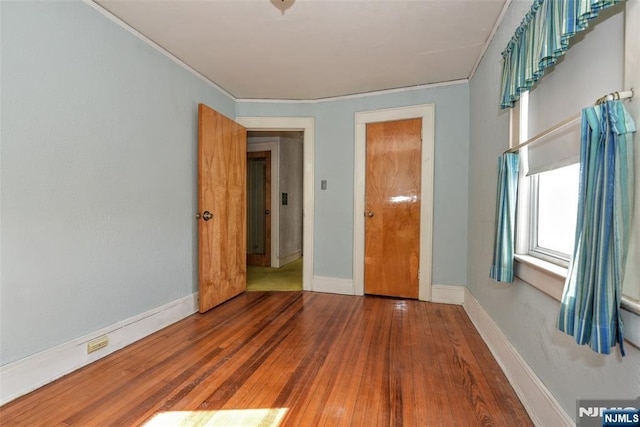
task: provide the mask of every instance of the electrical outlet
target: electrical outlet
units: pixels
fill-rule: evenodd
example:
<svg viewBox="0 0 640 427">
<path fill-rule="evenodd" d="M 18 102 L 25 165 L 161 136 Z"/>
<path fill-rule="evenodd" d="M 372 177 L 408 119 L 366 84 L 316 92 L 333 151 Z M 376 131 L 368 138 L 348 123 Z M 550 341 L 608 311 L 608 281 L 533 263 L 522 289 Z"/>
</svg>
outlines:
<svg viewBox="0 0 640 427">
<path fill-rule="evenodd" d="M 88 342 L 87 347 L 87 353 L 89 354 L 107 346 L 109 342 L 108 336 L 106 335 L 101 337 L 100 337 Z"/>
</svg>

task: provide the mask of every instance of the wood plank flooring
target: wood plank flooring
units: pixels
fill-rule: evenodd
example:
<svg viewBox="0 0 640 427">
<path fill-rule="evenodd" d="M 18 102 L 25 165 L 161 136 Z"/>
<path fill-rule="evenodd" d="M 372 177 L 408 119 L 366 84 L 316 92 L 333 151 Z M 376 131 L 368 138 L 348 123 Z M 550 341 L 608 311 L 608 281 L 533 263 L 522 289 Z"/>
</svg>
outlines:
<svg viewBox="0 0 640 427">
<path fill-rule="evenodd" d="M 408 300 L 374 297 L 360 297 L 302 292 L 252 292 L 243 294 L 204 314 L 195 314 L 140 341 L 0 408 L 0 423 L 4 426 L 128 426 L 133 425 L 360 426 L 524 426 L 533 425 L 498 365 L 461 307 Z"/>
</svg>

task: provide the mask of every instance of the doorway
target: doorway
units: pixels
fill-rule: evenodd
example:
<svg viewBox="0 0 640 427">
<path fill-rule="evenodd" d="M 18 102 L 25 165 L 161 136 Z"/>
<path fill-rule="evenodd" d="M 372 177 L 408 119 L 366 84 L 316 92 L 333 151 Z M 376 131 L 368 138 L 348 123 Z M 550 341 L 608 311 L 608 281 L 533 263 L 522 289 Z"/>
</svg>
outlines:
<svg viewBox="0 0 640 427">
<path fill-rule="evenodd" d="M 365 291 L 364 283 L 365 269 L 365 222 L 366 208 L 365 204 L 367 124 L 419 118 L 422 120 L 421 141 L 421 181 L 420 197 L 421 201 L 419 237 L 420 244 L 418 264 L 418 299 L 425 301 L 431 301 L 433 213 L 433 192 L 435 121 L 435 108 L 433 104 L 424 104 L 415 106 L 360 112 L 356 113 L 355 121 L 356 133 L 355 168 L 354 238 L 353 278 L 354 290 L 355 295 L 364 295 Z"/>
<path fill-rule="evenodd" d="M 418 278 L 420 253 L 421 169 L 421 148 L 422 118 L 415 118 L 388 122 L 368 123 L 366 131 L 365 248 L 364 285 L 365 293 L 386 296 L 417 299 L 419 282 Z"/>
<path fill-rule="evenodd" d="M 313 117 L 236 117 L 236 121 L 246 128 L 251 131 L 289 131 L 294 130 L 303 132 L 303 155 L 304 159 L 303 174 L 303 251 L 304 257 L 302 269 L 303 273 L 303 290 L 311 292 L 314 288 L 313 282 L 314 260 L 313 254 L 314 240 L 314 151 L 315 121 Z"/>
<path fill-rule="evenodd" d="M 247 290 L 303 290 L 303 188 L 304 181 L 303 158 L 303 149 L 304 131 L 249 131 L 247 135 L 247 212 Z"/>
<path fill-rule="evenodd" d="M 247 152 L 247 260 L 247 265 L 267 267 L 271 266 L 271 238 L 272 234 L 271 225 L 271 205 L 272 201 L 271 188 L 271 151 Z"/>
</svg>

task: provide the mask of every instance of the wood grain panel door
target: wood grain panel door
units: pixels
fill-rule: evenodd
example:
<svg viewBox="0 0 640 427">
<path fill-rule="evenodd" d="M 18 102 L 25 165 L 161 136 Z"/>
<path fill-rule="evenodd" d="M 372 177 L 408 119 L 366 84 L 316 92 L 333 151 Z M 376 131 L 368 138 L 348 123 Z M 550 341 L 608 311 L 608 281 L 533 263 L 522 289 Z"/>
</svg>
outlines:
<svg viewBox="0 0 640 427">
<path fill-rule="evenodd" d="M 419 291 L 421 177 L 421 148 L 422 118 L 413 119 L 367 124 L 366 138 L 365 213 L 365 266 L 364 273 L 365 293 L 418 299 Z"/>
<path fill-rule="evenodd" d="M 199 311 L 202 313 L 239 294 L 246 291 L 246 129 L 235 122 L 203 104 L 199 104 L 198 173 L 198 209 L 200 217 L 198 223 L 199 275 Z"/>
<path fill-rule="evenodd" d="M 252 265 L 269 267 L 271 263 L 271 151 L 266 151 L 247 153 L 247 264 Z"/>
</svg>

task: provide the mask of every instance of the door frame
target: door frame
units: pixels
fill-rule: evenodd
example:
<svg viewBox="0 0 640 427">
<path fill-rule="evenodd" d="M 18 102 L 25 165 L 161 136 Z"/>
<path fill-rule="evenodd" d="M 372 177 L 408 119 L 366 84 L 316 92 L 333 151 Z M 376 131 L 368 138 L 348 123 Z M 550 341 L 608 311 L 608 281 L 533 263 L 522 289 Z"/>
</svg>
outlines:
<svg viewBox="0 0 640 427">
<path fill-rule="evenodd" d="M 279 195 L 279 144 L 276 142 L 257 142 L 255 143 L 247 143 L 247 152 L 256 152 L 267 151 L 271 152 L 271 212 L 270 217 L 271 225 L 270 266 L 273 268 L 279 268 L 279 263 L 278 259 L 279 255 L 279 215 L 280 207 L 278 195 Z"/>
<path fill-rule="evenodd" d="M 312 291 L 314 232 L 314 151 L 315 119 L 311 117 L 236 117 L 235 120 L 249 131 L 303 131 L 303 238 L 303 290 Z"/>
<path fill-rule="evenodd" d="M 355 113 L 355 130 L 354 205 L 353 276 L 354 294 L 359 295 L 364 295 L 365 226 L 365 213 L 366 165 L 366 124 L 371 123 L 418 118 L 422 118 L 422 143 L 421 188 L 420 235 L 419 300 L 431 302 L 433 217 L 433 191 L 435 128 L 435 104 L 425 104 L 414 106 L 359 112 Z"/>
</svg>

